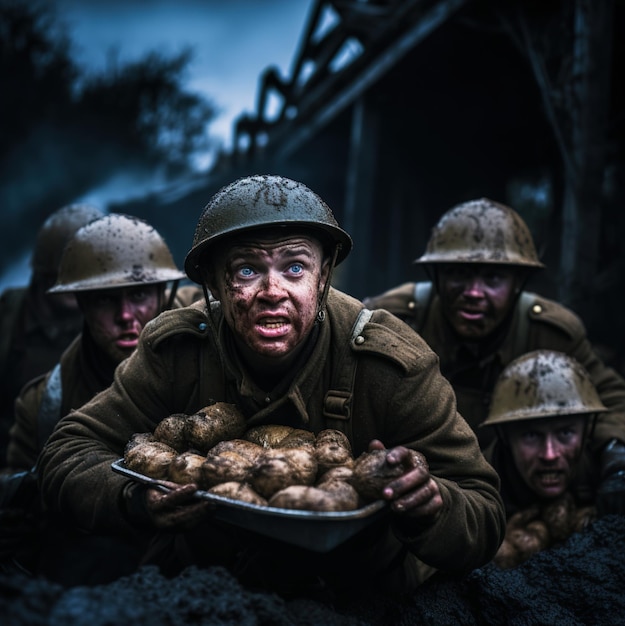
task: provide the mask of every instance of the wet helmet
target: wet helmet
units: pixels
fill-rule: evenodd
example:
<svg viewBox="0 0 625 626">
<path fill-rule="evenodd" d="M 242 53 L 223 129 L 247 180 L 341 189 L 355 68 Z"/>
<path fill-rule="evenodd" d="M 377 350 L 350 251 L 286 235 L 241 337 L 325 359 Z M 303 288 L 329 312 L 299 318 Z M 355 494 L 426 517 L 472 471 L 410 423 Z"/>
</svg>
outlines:
<svg viewBox="0 0 625 626">
<path fill-rule="evenodd" d="M 139 218 L 120 214 L 110 214 L 83 227 L 75 235 L 66 248 L 61 261 L 57 282 L 48 293 L 66 293 L 161 283 L 180 280 L 186 276 L 175 265 L 170 250 L 161 236 L 153 227 Z"/>
<path fill-rule="evenodd" d="M 200 269 L 201 258 L 213 244 L 227 236 L 260 228 L 298 226 L 317 232 L 323 241 L 330 240 L 334 246 L 338 246 L 337 264 L 344 260 L 352 248 L 352 241 L 349 235 L 340 228 L 330 209 L 320 197 L 303 184 L 281 176 L 256 175 L 239 179 L 219 190 L 204 208 L 197 225 L 192 246 L 185 260 L 185 270 L 190 279 L 201 284 L 202 276 Z"/>
<path fill-rule="evenodd" d="M 482 426 L 507 423 L 516 421 L 579 414 L 592 414 L 606 411 L 587 372 L 577 360 L 563 353 L 547 350 L 537 350 L 528 353 L 512 361 L 501 374 L 494 389 L 489 414 Z"/>
<path fill-rule="evenodd" d="M 509 207 L 486 198 L 482 198 L 457 205 L 445 213 L 433 229 L 424 254 L 415 260 L 416 264 L 462 263 L 497 264 L 534 268 L 545 267 L 538 259 L 532 236 L 527 226 L 519 214 Z"/>
<path fill-rule="evenodd" d="M 46 274 L 48 273 L 55 274 L 59 266 L 64 249 L 66 245 L 79 228 L 104 215 L 99 209 L 87 204 L 72 204 L 61 208 L 49 216 L 38 231 L 31 265 L 34 272 Z"/>
</svg>

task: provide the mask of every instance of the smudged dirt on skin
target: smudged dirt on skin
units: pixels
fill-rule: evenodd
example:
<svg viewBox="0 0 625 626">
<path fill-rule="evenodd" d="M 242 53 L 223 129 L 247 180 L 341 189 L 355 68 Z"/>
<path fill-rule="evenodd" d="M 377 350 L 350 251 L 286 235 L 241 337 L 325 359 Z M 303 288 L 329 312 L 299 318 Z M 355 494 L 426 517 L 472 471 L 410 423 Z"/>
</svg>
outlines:
<svg viewBox="0 0 625 626">
<path fill-rule="evenodd" d="M 302 626 L 319 624 L 344 626 L 402 624 L 457 625 L 498 624 L 615 624 L 625 612 L 625 559 L 625 516 L 606 516 L 562 544 L 539 553 L 515 569 L 501 570 L 491 563 L 459 579 L 433 578 L 414 593 L 397 596 L 371 591 L 340 600 L 305 596 L 286 598 L 245 588 L 227 571 L 218 567 L 204 569 L 188 568 L 175 578 L 165 578 L 155 568 L 145 567 L 132 575 L 106 585 L 85 586 L 66 589 L 42 579 L 33 579 L 21 574 L 0 574 L 0 623 L 18 626 L 61 624 L 75 626 L 105 626 L 128 623 L 156 626 L 197 624 Z"/>
</svg>

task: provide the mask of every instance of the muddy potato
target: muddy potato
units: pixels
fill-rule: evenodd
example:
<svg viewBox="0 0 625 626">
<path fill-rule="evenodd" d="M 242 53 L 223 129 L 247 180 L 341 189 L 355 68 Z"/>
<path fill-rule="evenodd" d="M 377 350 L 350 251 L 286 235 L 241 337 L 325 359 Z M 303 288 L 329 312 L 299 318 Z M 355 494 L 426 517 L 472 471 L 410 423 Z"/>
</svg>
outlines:
<svg viewBox="0 0 625 626">
<path fill-rule="evenodd" d="M 322 512 L 340 511 L 349 510 L 345 508 L 345 503 L 333 494 L 313 486 L 297 485 L 292 485 L 281 490 L 276 493 L 269 499 L 268 504 L 271 507 Z"/>
<path fill-rule="evenodd" d="M 278 446 L 283 439 L 293 432 L 294 428 L 290 426 L 278 425 L 261 425 L 252 428 L 245 432 L 243 438 L 248 441 L 255 443 L 265 448 L 274 448 Z"/>
<path fill-rule="evenodd" d="M 230 481 L 229 482 L 221 483 L 210 488 L 208 492 L 212 494 L 244 502 L 261 506 L 267 506 L 267 500 L 255 492 L 250 485 L 244 482 Z"/>
<path fill-rule="evenodd" d="M 278 491 L 292 485 L 313 485 L 317 472 L 317 462 L 312 452 L 302 448 L 279 448 L 277 449 L 267 449 L 252 467 L 249 478 L 250 485 L 263 497 L 269 498 Z"/>
<path fill-rule="evenodd" d="M 137 445 L 148 442 L 155 441 L 155 438 L 152 433 L 136 433 L 131 436 L 125 447 L 124 453 L 124 457 L 127 452 Z"/>
<path fill-rule="evenodd" d="M 164 418 L 156 427 L 154 433 L 154 438 L 170 446 L 179 452 L 183 452 L 187 450 L 189 446 L 187 440 L 187 421 L 189 416 L 182 413 L 177 413 Z"/>
<path fill-rule="evenodd" d="M 350 442 L 348 438 L 343 432 L 333 429 L 326 429 L 319 432 L 315 440 L 315 453 L 319 468 L 319 472 L 322 473 L 332 468 L 353 462 L 353 456 Z"/>
<path fill-rule="evenodd" d="M 536 520 L 531 522 L 524 528 L 514 530 L 507 536 L 518 552 L 520 561 L 524 561 L 534 554 L 549 547 L 549 532 L 544 522 Z"/>
<path fill-rule="evenodd" d="M 227 450 L 217 455 L 211 454 L 206 457 L 201 468 L 201 482 L 206 488 L 210 488 L 220 483 L 234 481 L 245 482 L 253 467 L 253 462 L 239 454 L 231 450 Z"/>
<path fill-rule="evenodd" d="M 215 456 L 227 451 L 234 452 L 238 454 L 252 462 L 256 461 L 263 452 L 264 450 L 262 446 L 243 439 L 233 439 L 219 442 L 209 451 L 208 455 Z"/>
<path fill-rule="evenodd" d="M 317 483 L 316 487 L 321 490 L 325 491 L 330 494 L 339 501 L 341 508 L 335 510 L 353 510 L 359 508 L 361 501 L 359 494 L 353 486 L 344 480 L 336 479 L 321 480 Z"/>
<path fill-rule="evenodd" d="M 315 435 L 310 431 L 295 428 L 284 438 L 282 439 L 277 447 L 282 448 L 304 448 L 312 450 L 314 448 L 315 440 Z"/>
<path fill-rule="evenodd" d="M 169 467 L 169 480 L 181 484 L 195 483 L 199 489 L 203 488 L 202 479 L 202 466 L 205 460 L 205 457 L 189 451 L 186 451 L 176 456 L 172 461 Z"/>
<path fill-rule="evenodd" d="M 368 500 L 381 499 L 383 490 L 389 482 L 405 473 L 405 469 L 401 465 L 391 466 L 386 461 L 387 450 L 376 450 L 363 453 L 354 461 L 351 483 L 362 497 Z M 421 453 L 411 450 L 417 465 L 428 467 L 425 457 Z"/>
<path fill-rule="evenodd" d="M 317 483 L 333 480 L 345 481 L 351 483 L 353 475 L 353 463 L 345 465 L 341 465 L 330 469 L 321 475 L 318 473 Z"/>
<path fill-rule="evenodd" d="M 541 518 L 545 523 L 549 531 L 551 538 L 556 541 L 561 541 L 567 538 L 573 531 L 575 508 L 575 504 L 572 495 L 567 492 L 560 497 L 544 506 L 541 513 Z"/>
<path fill-rule="evenodd" d="M 134 471 L 156 479 L 168 479 L 169 469 L 170 464 L 177 455 L 177 451 L 162 442 L 154 441 L 147 441 L 133 446 L 125 452 L 124 459 L 125 466 Z"/>
<path fill-rule="evenodd" d="M 186 431 L 188 446 L 199 451 L 204 454 L 220 441 L 241 437 L 245 429 L 245 419 L 235 405 L 223 402 L 217 402 L 204 408 L 187 418 L 187 427 Z"/>
</svg>

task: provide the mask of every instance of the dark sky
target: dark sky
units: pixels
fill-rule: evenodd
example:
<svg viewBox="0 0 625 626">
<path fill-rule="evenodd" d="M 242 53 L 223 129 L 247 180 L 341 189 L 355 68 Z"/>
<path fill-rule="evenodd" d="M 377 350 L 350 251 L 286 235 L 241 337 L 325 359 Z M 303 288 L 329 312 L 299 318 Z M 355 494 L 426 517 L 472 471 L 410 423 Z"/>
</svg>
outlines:
<svg viewBox="0 0 625 626">
<path fill-rule="evenodd" d="M 73 45 L 75 60 L 84 68 L 98 70 L 106 66 L 108 55 L 114 52 L 120 62 L 132 61 L 153 49 L 173 53 L 191 45 L 195 52 L 188 78 L 188 89 L 200 92 L 209 97 L 220 110 L 220 115 L 209 125 L 209 132 L 227 149 L 231 148 L 233 120 L 245 111 L 255 111 L 259 75 L 270 65 L 276 66 L 284 77 L 289 75 L 314 0 L 45 0 L 56 7 L 58 16 L 65 25 Z M 125 180 L 121 175 L 76 201 L 87 201 L 105 210 L 107 202 L 123 200 L 131 189 L 136 196 L 153 190 L 158 181 Z M 30 274 L 28 253 L 0 276 L 0 291 L 7 287 L 26 284 Z M 209 167 L 211 158 L 208 154 L 202 166 Z"/>
<path fill-rule="evenodd" d="M 57 6 L 59 14 L 67 24 L 72 38 L 76 45 L 77 59 L 83 66 L 99 68 L 104 67 L 109 50 L 116 49 L 122 61 L 139 57 L 146 49 L 156 49 L 175 52 L 190 44 L 196 52 L 188 87 L 211 96 L 223 112 L 211 126 L 212 132 L 230 146 L 232 120 L 245 110 L 254 111 L 258 77 L 267 66 L 276 65 L 284 76 L 288 75 L 313 0 L 48 0 Z"/>
</svg>

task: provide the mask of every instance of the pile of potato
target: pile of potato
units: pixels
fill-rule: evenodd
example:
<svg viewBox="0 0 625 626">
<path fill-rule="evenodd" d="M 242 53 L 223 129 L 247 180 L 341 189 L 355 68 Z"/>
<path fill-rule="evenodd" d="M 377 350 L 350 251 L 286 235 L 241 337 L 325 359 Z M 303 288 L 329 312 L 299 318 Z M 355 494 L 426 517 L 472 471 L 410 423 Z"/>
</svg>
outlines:
<svg viewBox="0 0 625 626">
<path fill-rule="evenodd" d="M 591 506 L 577 508 L 573 496 L 567 492 L 555 500 L 543 503 L 537 503 L 512 515 L 507 523 L 505 538 L 493 560 L 496 565 L 503 569 L 513 568 L 521 564 L 535 554 L 565 540 L 573 533 L 581 531 L 591 523 L 596 517 L 596 508 Z"/>
<path fill-rule="evenodd" d="M 344 511 L 353 510 L 379 498 L 386 483 L 401 470 L 386 464 L 383 451 L 368 452 L 354 459 L 348 437 L 339 430 L 327 429 L 315 434 L 309 431 L 281 425 L 265 425 L 247 429 L 245 420 L 235 405 L 217 402 L 192 415 L 174 414 L 162 420 L 152 434 L 144 433 L 135 434 L 127 444 L 124 454 L 125 467 L 152 478 L 183 484 L 194 483 L 201 489 L 213 494 L 263 506 L 314 511 Z"/>
</svg>

